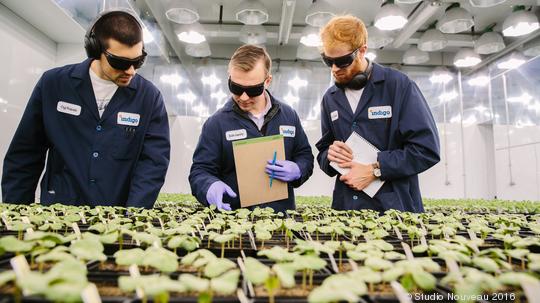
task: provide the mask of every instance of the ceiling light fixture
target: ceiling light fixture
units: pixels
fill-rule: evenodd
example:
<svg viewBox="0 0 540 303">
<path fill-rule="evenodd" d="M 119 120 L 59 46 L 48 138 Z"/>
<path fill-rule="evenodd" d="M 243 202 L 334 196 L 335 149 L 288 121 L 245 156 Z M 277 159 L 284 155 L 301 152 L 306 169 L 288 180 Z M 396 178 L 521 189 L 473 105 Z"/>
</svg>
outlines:
<svg viewBox="0 0 540 303">
<path fill-rule="evenodd" d="M 382 4 L 380 11 L 376 15 L 374 25 L 381 30 L 395 30 L 403 28 L 408 21 L 406 16 L 399 6 L 395 5 L 393 0 L 389 0 Z"/>
<path fill-rule="evenodd" d="M 192 1 L 188 0 L 168 0 L 165 5 L 165 14 L 168 20 L 181 24 L 190 24 L 199 21 L 199 16 L 197 8 L 193 5 Z"/>
<path fill-rule="evenodd" d="M 299 75 L 294 75 L 296 76 L 288 81 L 288 85 L 295 89 L 299 89 L 299 88 L 307 86 L 308 82 L 308 81 L 299 77 L 297 76 Z"/>
<path fill-rule="evenodd" d="M 452 80 L 453 78 L 452 74 L 444 67 L 438 67 L 434 69 L 430 78 L 430 82 L 436 84 L 446 84 Z"/>
<path fill-rule="evenodd" d="M 404 53 L 402 61 L 406 64 L 412 65 L 421 64 L 426 62 L 429 61 L 429 53 L 419 50 L 417 46 L 412 46 Z"/>
<path fill-rule="evenodd" d="M 525 105 L 529 105 L 530 103 L 533 99 L 533 97 L 526 92 L 524 93 L 521 94 L 523 95 L 512 97 L 508 97 L 507 100 L 508 102 L 513 103 L 519 103 Z"/>
<path fill-rule="evenodd" d="M 459 33 L 470 29 L 474 25 L 474 21 L 472 15 L 465 9 L 460 7 L 459 3 L 454 3 L 446 9 L 446 11 L 444 15 L 437 24 L 437 28 L 443 33 L 452 34 Z"/>
<path fill-rule="evenodd" d="M 473 49 L 467 48 L 461 48 L 456 54 L 453 62 L 456 67 L 470 67 L 474 66 L 478 64 L 482 61 L 480 57 L 477 53 L 475 53 Z"/>
<path fill-rule="evenodd" d="M 229 95 L 225 94 L 223 90 L 221 88 L 219 91 L 211 93 L 210 97 L 214 99 L 221 100 L 222 100 L 228 96 Z"/>
<path fill-rule="evenodd" d="M 540 27 L 539 24 L 538 19 L 534 13 L 525 10 L 525 6 L 514 6 L 512 14 L 506 18 L 503 24 L 503 28 L 502 32 L 504 36 L 513 37 L 521 36 L 526 35 L 534 31 Z"/>
<path fill-rule="evenodd" d="M 507 0 L 469 0 L 470 4 L 474 7 L 490 7 L 495 6 L 501 4 Z"/>
<path fill-rule="evenodd" d="M 191 44 L 198 44 L 206 41 L 206 37 L 202 34 L 203 28 L 201 24 L 197 22 L 196 23 L 183 25 L 177 24 L 174 25 L 174 31 L 180 41 Z"/>
<path fill-rule="evenodd" d="M 438 51 L 443 49 L 447 46 L 448 42 L 447 38 L 439 30 L 435 28 L 431 28 L 424 32 L 420 38 L 418 42 L 418 49 L 423 51 L 430 52 Z"/>
<path fill-rule="evenodd" d="M 389 44 L 393 42 L 394 38 L 389 35 L 387 31 L 383 31 L 374 26 L 370 26 L 367 30 L 368 36 L 368 43 L 367 41 L 368 48 L 378 49 L 384 47 Z"/>
<path fill-rule="evenodd" d="M 283 98 L 287 103 L 287 104 L 291 105 L 295 104 L 299 102 L 299 97 L 298 97 L 294 95 L 289 91 Z"/>
<path fill-rule="evenodd" d="M 505 44 L 502 36 L 498 33 L 493 31 L 492 29 L 495 24 L 493 24 L 479 39 L 475 41 L 474 46 L 475 51 L 479 54 L 489 54 L 496 53 L 500 51 L 505 48 Z"/>
<path fill-rule="evenodd" d="M 247 25 L 259 25 L 264 23 L 268 21 L 269 17 L 268 11 L 260 0 L 244 0 L 237 6 L 235 15 L 237 21 Z"/>
<path fill-rule="evenodd" d="M 160 81 L 173 86 L 178 86 L 181 82 L 182 84 L 183 80 L 181 76 L 176 73 L 172 74 L 162 74 L 160 77 Z"/>
<path fill-rule="evenodd" d="M 300 40 L 300 43 L 306 46 L 311 47 L 318 47 L 322 46 L 322 42 L 319 34 L 319 30 L 317 27 L 309 26 L 309 25 L 304 28 L 302 32 L 302 36 Z"/>
<path fill-rule="evenodd" d="M 185 47 L 185 51 L 189 56 L 198 58 L 209 57 L 211 54 L 211 50 L 208 43 L 206 42 L 201 42 L 203 43 L 195 44 L 187 44 Z"/>
<path fill-rule="evenodd" d="M 321 27 L 325 25 L 331 18 L 335 16 L 335 8 L 328 1 L 324 0 L 315 0 L 311 5 L 308 10 L 305 18 L 305 22 L 309 25 L 317 27 Z"/>
<path fill-rule="evenodd" d="M 498 63 L 497 66 L 500 69 L 505 69 L 507 70 L 517 68 L 526 62 L 525 58 L 521 55 L 518 53 L 513 53 L 513 54 L 509 56 L 503 60 Z"/>
<path fill-rule="evenodd" d="M 479 75 L 475 77 L 470 79 L 467 81 L 468 85 L 473 86 L 481 87 L 488 86 L 486 85 L 490 82 L 490 78 L 486 75 Z"/>
<path fill-rule="evenodd" d="M 202 76 L 201 78 L 201 82 L 205 85 L 209 86 L 214 87 L 220 84 L 221 84 L 221 80 L 213 73 L 207 76 Z"/>
</svg>

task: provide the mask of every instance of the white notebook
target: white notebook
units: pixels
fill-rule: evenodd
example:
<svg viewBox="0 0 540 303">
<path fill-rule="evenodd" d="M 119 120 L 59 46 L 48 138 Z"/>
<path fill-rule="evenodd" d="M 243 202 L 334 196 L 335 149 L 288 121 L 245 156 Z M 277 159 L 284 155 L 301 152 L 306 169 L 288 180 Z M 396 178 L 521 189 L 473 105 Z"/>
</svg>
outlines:
<svg viewBox="0 0 540 303">
<path fill-rule="evenodd" d="M 377 155 L 379 150 L 368 141 L 357 133 L 353 131 L 351 135 L 345 143 L 350 147 L 353 152 L 353 161 L 363 164 L 370 165 L 373 163 L 377 162 Z M 377 178 L 371 184 L 366 187 L 363 191 L 372 198 L 377 193 L 384 183 L 384 182 Z M 330 162 L 331 166 L 342 175 L 346 175 L 350 169 L 346 168 L 342 168 L 338 166 L 338 164 L 334 162 Z"/>
</svg>

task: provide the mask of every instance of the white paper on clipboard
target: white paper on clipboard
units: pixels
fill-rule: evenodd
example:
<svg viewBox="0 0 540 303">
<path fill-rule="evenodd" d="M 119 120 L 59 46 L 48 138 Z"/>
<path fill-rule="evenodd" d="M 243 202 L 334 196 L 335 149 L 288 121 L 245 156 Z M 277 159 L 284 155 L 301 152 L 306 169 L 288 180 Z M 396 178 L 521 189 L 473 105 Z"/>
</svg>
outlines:
<svg viewBox="0 0 540 303">
<path fill-rule="evenodd" d="M 379 150 L 368 141 L 357 133 L 353 131 L 351 135 L 345 143 L 350 147 L 353 152 L 353 161 L 356 162 L 367 165 L 377 162 L 377 155 Z M 384 183 L 385 182 L 378 179 L 376 179 L 369 185 L 363 190 L 366 194 L 372 198 L 377 193 Z M 342 175 L 346 175 L 350 169 L 346 168 L 342 168 L 338 166 L 338 164 L 334 162 L 330 162 L 331 166 Z"/>
</svg>

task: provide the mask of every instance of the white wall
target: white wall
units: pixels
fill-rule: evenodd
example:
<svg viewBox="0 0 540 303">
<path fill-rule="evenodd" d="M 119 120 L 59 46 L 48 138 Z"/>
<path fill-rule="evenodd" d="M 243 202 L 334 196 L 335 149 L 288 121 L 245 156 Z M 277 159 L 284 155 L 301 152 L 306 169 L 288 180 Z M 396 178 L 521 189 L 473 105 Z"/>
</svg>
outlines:
<svg viewBox="0 0 540 303">
<path fill-rule="evenodd" d="M 0 172 L 3 166 L 3 159 L 23 112 L 27 102 L 35 85 L 43 72 L 55 66 L 56 56 L 56 43 L 16 15 L 0 3 L 0 40 L 3 44 L 0 48 L 0 58 L 2 58 L 2 67 L 0 71 L 0 99 L 9 102 L 5 105 L 0 104 L 1 131 L 0 136 Z"/>
<path fill-rule="evenodd" d="M 55 66 L 61 66 L 78 63 L 86 59 L 87 57 L 84 49 L 84 45 L 81 43 L 58 43 L 57 46 L 56 57 L 56 61 Z"/>
<path fill-rule="evenodd" d="M 531 126 L 518 128 L 514 126 L 509 127 L 499 125 L 494 126 L 495 142 L 495 157 L 497 165 L 496 183 L 497 189 L 497 197 L 501 199 L 524 200 L 540 200 L 540 127 L 536 126 Z"/>
</svg>

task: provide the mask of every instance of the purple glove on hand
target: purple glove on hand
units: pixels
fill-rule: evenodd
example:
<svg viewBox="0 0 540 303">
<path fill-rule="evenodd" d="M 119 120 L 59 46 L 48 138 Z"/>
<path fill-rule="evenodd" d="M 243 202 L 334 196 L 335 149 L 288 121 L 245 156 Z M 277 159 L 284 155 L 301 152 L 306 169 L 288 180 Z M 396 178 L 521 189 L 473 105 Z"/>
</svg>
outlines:
<svg viewBox="0 0 540 303">
<path fill-rule="evenodd" d="M 281 160 L 277 160 L 273 166 L 272 161 L 268 159 L 268 165 L 266 165 L 266 172 L 270 177 L 274 171 L 274 178 L 286 182 L 290 182 L 299 179 L 301 175 L 300 169 L 296 163 L 291 161 L 285 160 L 286 161 Z"/>
<path fill-rule="evenodd" d="M 210 205 L 214 205 L 220 210 L 226 210 L 230 211 L 231 209 L 230 204 L 222 202 L 223 196 L 224 193 L 233 198 L 237 197 L 236 193 L 231 189 L 228 185 L 221 181 L 217 181 L 212 183 L 207 192 L 206 197 L 207 201 Z"/>
</svg>

